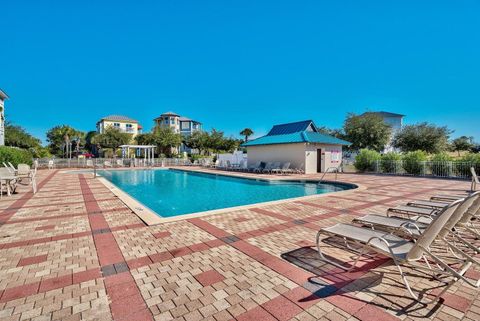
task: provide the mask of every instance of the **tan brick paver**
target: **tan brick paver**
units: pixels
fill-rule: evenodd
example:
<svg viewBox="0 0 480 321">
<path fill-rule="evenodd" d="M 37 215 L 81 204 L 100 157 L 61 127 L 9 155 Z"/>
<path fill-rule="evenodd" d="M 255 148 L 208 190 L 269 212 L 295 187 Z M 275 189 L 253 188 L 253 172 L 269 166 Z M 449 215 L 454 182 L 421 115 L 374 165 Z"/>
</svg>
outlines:
<svg viewBox="0 0 480 321">
<path fill-rule="evenodd" d="M 146 320 L 287 320 L 370 320 L 374 318 L 410 320 L 478 320 L 480 316 L 479 291 L 460 282 L 449 291 L 442 303 L 436 306 L 417 306 L 407 295 L 395 266 L 385 258 L 377 257 L 363 260 L 364 267 L 352 274 L 335 272 L 334 267 L 316 260 L 314 244 L 317 228 L 350 221 L 357 215 L 372 213 L 384 214 L 387 208 L 414 199 L 425 199 L 436 193 L 458 193 L 468 189 L 468 182 L 422 178 L 340 174 L 339 180 L 363 185 L 364 189 L 345 194 L 329 194 L 300 201 L 292 200 L 270 205 L 254 205 L 250 208 L 206 216 L 196 220 L 182 220 L 148 227 L 104 186 L 89 175 L 83 176 L 55 171 L 39 171 L 40 190 L 32 196 L 27 187 L 20 186 L 19 193 L 0 200 L 0 221 L 6 221 L 0 228 L 0 320 L 123 320 L 118 312 L 132 310 L 129 319 Z M 325 252 L 341 261 L 352 261 L 352 253 L 325 244 Z M 419 288 L 431 288 L 438 283 L 412 272 L 412 283 Z M 109 228 L 91 232 L 91 226 L 104 226 Z M 100 266 L 99 255 L 112 265 Z M 113 245 L 118 246 L 117 254 L 108 255 Z M 130 271 L 125 262 L 135 262 Z M 223 235 L 239 237 L 227 240 Z M 308 280 L 313 275 L 316 284 Z M 82 180 L 88 187 L 81 187 Z M 314 176 L 297 175 L 302 178 Z"/>
</svg>

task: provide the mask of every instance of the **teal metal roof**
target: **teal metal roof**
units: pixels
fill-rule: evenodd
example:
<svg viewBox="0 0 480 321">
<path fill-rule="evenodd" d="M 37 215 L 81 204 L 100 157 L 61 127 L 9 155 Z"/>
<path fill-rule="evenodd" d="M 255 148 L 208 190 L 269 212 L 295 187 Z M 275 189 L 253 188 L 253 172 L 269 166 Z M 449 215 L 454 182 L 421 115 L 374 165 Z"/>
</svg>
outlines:
<svg viewBox="0 0 480 321">
<path fill-rule="evenodd" d="M 277 125 L 273 127 L 267 135 L 255 139 L 242 144 L 245 147 L 263 145 L 299 143 L 315 143 L 339 145 L 350 145 L 350 143 L 344 140 L 325 134 L 319 133 L 313 121 L 305 121 L 303 122 L 299 122 L 288 124 Z M 307 130 L 312 127 L 314 131 Z"/>
</svg>

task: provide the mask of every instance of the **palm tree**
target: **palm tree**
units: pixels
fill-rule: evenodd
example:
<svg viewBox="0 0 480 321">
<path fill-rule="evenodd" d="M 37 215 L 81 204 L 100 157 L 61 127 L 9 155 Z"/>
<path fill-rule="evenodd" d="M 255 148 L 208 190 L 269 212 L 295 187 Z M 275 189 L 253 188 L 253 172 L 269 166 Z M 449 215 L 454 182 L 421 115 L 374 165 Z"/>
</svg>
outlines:
<svg viewBox="0 0 480 321">
<path fill-rule="evenodd" d="M 243 129 L 240 133 L 240 135 L 245 136 L 245 142 L 248 142 L 248 137 L 254 134 L 253 130 L 249 128 L 247 128 Z"/>
</svg>

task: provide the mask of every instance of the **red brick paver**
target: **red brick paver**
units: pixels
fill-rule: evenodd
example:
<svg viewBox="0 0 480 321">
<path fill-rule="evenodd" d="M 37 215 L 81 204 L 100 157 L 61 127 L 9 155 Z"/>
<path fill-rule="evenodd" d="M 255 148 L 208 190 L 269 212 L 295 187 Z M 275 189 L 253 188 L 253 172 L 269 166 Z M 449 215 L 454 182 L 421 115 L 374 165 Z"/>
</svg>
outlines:
<svg viewBox="0 0 480 321">
<path fill-rule="evenodd" d="M 407 177 L 340 174 L 339 180 L 360 184 L 363 188 L 343 194 L 330 194 L 304 199 L 265 205 L 258 204 L 245 209 L 151 226 L 147 226 L 104 186 L 88 174 L 69 174 L 57 171 L 39 171 L 39 190 L 35 195 L 22 185 L 18 193 L 0 200 L 0 320 L 212 320 L 400 320 L 477 320 L 480 315 L 479 291 L 460 282 L 443 296 L 443 300 L 437 305 L 419 306 L 407 295 L 397 271 L 388 259 L 380 256 L 362 260 L 357 270 L 347 273 L 320 261 L 315 257 L 315 235 L 318 228 L 352 220 L 356 216 L 371 213 L 385 213 L 386 208 L 414 199 L 428 199 L 432 194 L 462 192 L 468 188 L 468 182 Z M 326 245 L 327 254 L 345 262 L 352 262 L 352 253 Z M 414 274 L 412 278 L 415 288 L 434 288 L 437 283 Z M 466 272 L 469 277 L 478 278 L 480 271 L 475 268 Z"/>
</svg>

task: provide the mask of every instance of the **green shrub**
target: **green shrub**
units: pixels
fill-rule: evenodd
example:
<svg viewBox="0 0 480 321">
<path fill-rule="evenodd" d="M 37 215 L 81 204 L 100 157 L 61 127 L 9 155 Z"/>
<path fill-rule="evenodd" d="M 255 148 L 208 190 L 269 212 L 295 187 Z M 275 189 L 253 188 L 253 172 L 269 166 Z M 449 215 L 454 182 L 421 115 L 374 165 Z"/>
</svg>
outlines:
<svg viewBox="0 0 480 321">
<path fill-rule="evenodd" d="M 452 164 L 453 159 L 449 154 L 445 152 L 434 154 L 431 159 L 430 169 L 432 174 L 436 176 L 443 176 L 441 177 L 447 176 L 449 177 L 454 175 L 453 166 L 453 162 Z"/>
<path fill-rule="evenodd" d="M 480 174 L 480 153 L 469 153 L 462 157 L 461 161 L 460 159 L 461 164 L 456 165 L 456 175 L 464 177 L 471 177 L 470 167 L 474 167 L 475 171 L 476 171 L 477 175 Z"/>
<path fill-rule="evenodd" d="M 425 174 L 425 163 L 427 160 L 427 154 L 423 151 L 418 150 L 418 151 L 409 152 L 404 155 L 403 158 L 403 167 L 406 172 L 413 175 L 421 175 Z"/>
<path fill-rule="evenodd" d="M 381 158 L 381 154 L 373 150 L 366 149 L 362 149 L 356 157 L 355 160 L 354 165 L 356 169 L 362 172 L 371 171 L 375 171 L 376 169 L 376 164 Z"/>
<path fill-rule="evenodd" d="M 381 168 L 382 172 L 387 173 L 397 173 L 401 170 L 402 164 L 401 166 L 402 155 L 399 153 L 394 152 L 390 152 L 385 154 L 384 154 L 381 159 Z"/>
<path fill-rule="evenodd" d="M 0 164 L 5 163 L 10 162 L 15 166 L 19 166 L 17 165 L 21 163 L 25 164 L 32 165 L 33 161 L 33 157 L 31 153 L 27 150 L 13 147 L 1 146 L 0 147 Z"/>
</svg>

